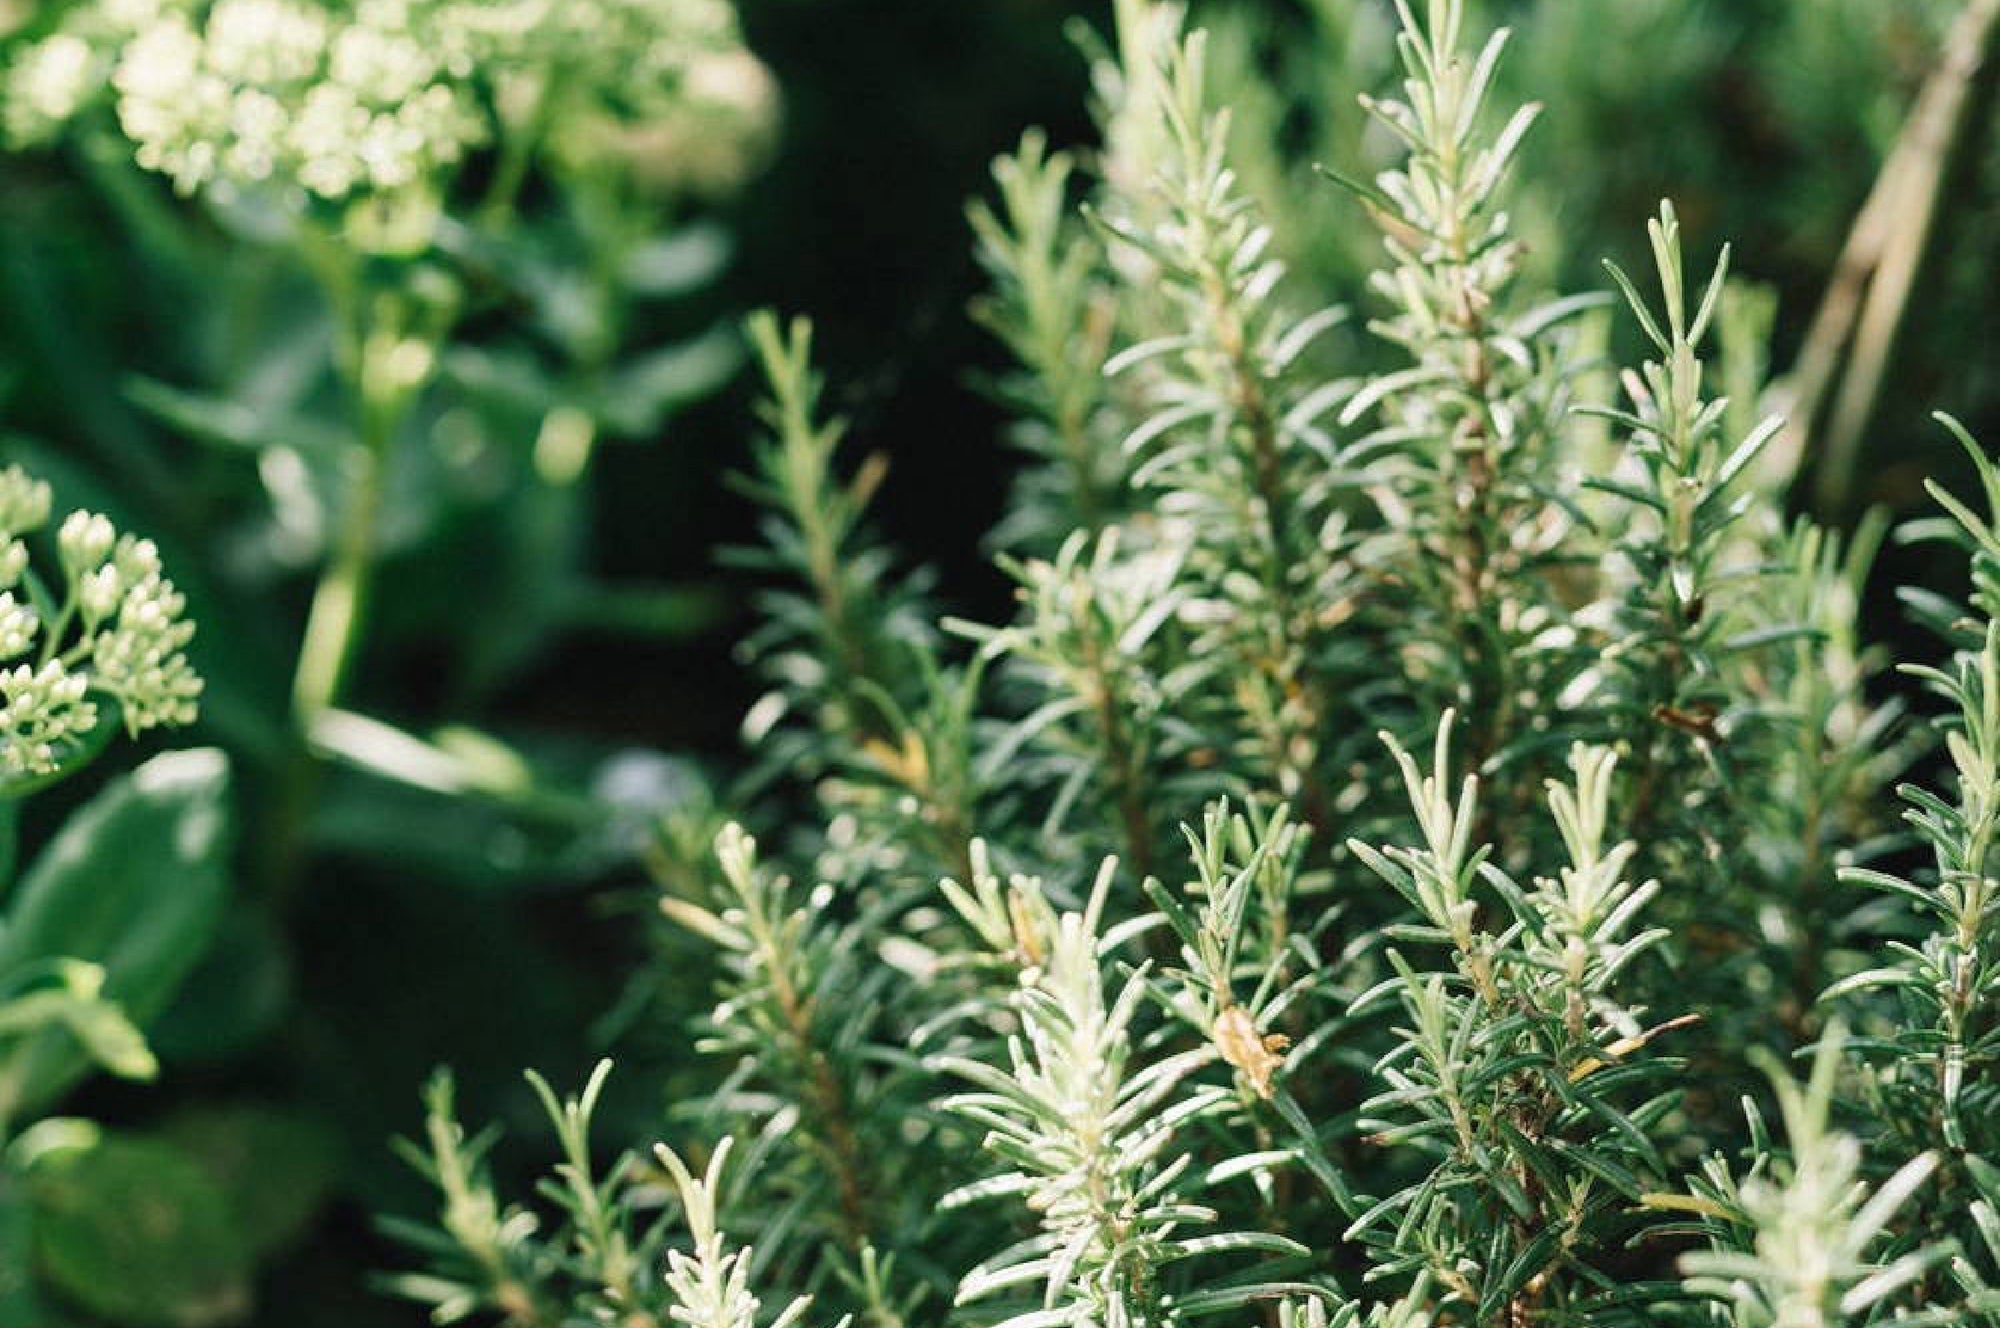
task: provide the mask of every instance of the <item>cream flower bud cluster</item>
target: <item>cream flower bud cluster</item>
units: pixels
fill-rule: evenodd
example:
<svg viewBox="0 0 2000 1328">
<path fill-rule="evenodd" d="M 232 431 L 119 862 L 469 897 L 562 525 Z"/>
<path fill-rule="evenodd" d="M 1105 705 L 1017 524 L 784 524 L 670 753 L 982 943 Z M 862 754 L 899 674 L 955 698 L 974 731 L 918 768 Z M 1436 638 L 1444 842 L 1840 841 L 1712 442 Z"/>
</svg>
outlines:
<svg viewBox="0 0 2000 1328">
<path fill-rule="evenodd" d="M 52 499 L 49 486 L 13 466 L 0 472 L 0 661 L 13 660 L 27 653 L 33 647 L 40 629 L 40 617 L 31 604 L 18 594 L 30 562 L 27 546 L 18 536 L 41 527 L 47 520 Z M 10 690 L 8 706 L 11 721 L 12 694 Z M 25 688 L 25 680 L 14 685 Z"/>
<path fill-rule="evenodd" d="M 162 574 L 158 550 L 151 541 L 119 534 L 106 516 L 80 511 L 67 515 L 54 537 L 60 578 L 53 590 L 32 579 L 32 559 L 25 538 L 48 524 L 51 508 L 50 487 L 14 466 L 0 470 L 0 780 L 52 773 L 70 749 L 96 728 L 101 715 L 92 693 L 116 698 L 129 732 L 192 722 L 203 685 L 183 653 L 195 629 L 184 617 L 185 599 Z"/>
<path fill-rule="evenodd" d="M 38 665 L 26 663 L 0 668 L 0 776 L 17 777 L 48 773 L 56 768 L 61 752 L 97 727 L 98 709 L 87 698 L 88 681 L 83 675 L 71 672 L 58 660 L 51 660 Z"/>
<path fill-rule="evenodd" d="M 112 74 L 119 119 L 143 166 L 166 173 L 185 192 L 219 182 L 244 186 L 289 185 L 336 202 L 360 191 L 399 192 L 433 179 L 484 137 L 484 125 L 459 78 L 465 70 L 430 24 L 439 6 L 412 0 L 362 0 L 343 18 L 312 0 L 218 0 L 204 12 L 167 13 L 126 46 Z"/>
<path fill-rule="evenodd" d="M 559 161 L 574 170 L 590 170 L 613 162 L 642 182 L 664 188 L 726 186 L 744 173 L 750 156 L 776 119 L 776 86 L 765 66 L 744 48 L 734 8 L 725 0 L 603 0 L 590 4 L 548 4 L 546 0 L 525 0 L 524 8 L 543 9 L 542 31 L 588 72 L 570 84 L 568 103 L 551 121 L 549 148 Z"/>
<path fill-rule="evenodd" d="M 141 165 L 168 175 L 183 193 L 215 186 L 288 188 L 337 202 L 364 191 L 397 192 L 432 182 L 486 137 L 486 124 L 465 81 L 471 67 L 442 0 L 365 0 L 339 5 L 307 0 L 103 0 L 76 5 L 56 31 L 19 53 L 7 71 L 5 125 L 16 143 L 46 138 L 106 89 Z"/>
<path fill-rule="evenodd" d="M 60 32 L 27 48 L 7 72 L 4 116 L 0 120 L 8 140 L 18 144 L 40 143 L 52 137 L 75 115 L 101 83 L 106 73 L 92 44 L 74 32 Z"/>
<path fill-rule="evenodd" d="M 93 574 L 108 590 L 103 604 L 116 606 L 115 618 L 100 609 L 100 619 L 109 618 L 107 626 L 90 636 L 92 684 L 120 700 L 128 729 L 134 732 L 163 725 L 183 725 L 195 720 L 202 684 L 182 652 L 194 634 L 194 624 L 184 619 L 185 598 L 162 574 L 157 550 L 151 541 L 121 535 L 108 560 Z M 87 607 L 84 615 L 87 628 L 93 625 Z"/>
<path fill-rule="evenodd" d="M 44 143 L 56 137 L 72 119 L 105 93 L 123 50 L 143 33 L 168 16 L 190 9 L 189 0 L 85 0 L 63 8 L 56 24 L 38 40 L 20 43 L 4 53 L 4 78 L 0 78 L 0 124 L 10 145 L 26 146 Z"/>
<path fill-rule="evenodd" d="M 48 484 L 32 477 L 18 467 L 11 466 L 0 472 L 0 539 L 12 540 L 21 534 L 41 527 L 48 519 L 52 503 L 52 494 Z M 20 575 L 17 568 L 15 579 Z"/>
<path fill-rule="evenodd" d="M 530 135 L 564 167 L 583 171 L 620 158 L 640 175 L 716 175 L 713 157 L 739 163 L 770 126 L 776 98 L 768 70 L 744 49 L 730 0 L 138 0 L 85 0 L 68 8 L 52 30 L 8 56 L 0 91 L 0 127 L 15 145 L 47 141 L 96 98 L 109 100 L 140 164 L 169 176 L 183 193 L 210 188 L 278 188 L 336 203 L 367 194 L 441 193 L 449 171 L 497 133 Z"/>
<path fill-rule="evenodd" d="M 729 0 L 456 0 L 453 19 L 480 61 L 499 77 L 555 71 L 565 75 L 565 88 L 638 99 L 655 98 L 705 55 L 742 49 L 736 15 Z"/>
</svg>

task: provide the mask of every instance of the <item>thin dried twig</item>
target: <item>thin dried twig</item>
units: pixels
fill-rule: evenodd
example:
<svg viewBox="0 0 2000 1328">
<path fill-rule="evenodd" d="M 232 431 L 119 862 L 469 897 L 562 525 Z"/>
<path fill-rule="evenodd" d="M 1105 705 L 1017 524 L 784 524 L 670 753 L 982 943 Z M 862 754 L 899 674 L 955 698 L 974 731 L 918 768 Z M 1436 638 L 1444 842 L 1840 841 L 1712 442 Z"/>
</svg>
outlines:
<svg viewBox="0 0 2000 1328">
<path fill-rule="evenodd" d="M 2000 0 L 1971 0 L 1948 35 L 1938 64 L 1926 82 L 1849 235 L 1792 373 L 1790 421 L 1767 460 L 1775 473 L 1796 478 L 1809 456 L 1818 452 L 1813 505 L 1822 515 L 1837 515 L 1850 505 L 1863 435 L 1872 417 L 1918 276 L 1932 244 L 1939 201 L 1953 161 L 1959 159 L 1974 120 L 1970 114 L 1982 75 L 1990 73 L 1996 40 L 2000 40 Z"/>
</svg>

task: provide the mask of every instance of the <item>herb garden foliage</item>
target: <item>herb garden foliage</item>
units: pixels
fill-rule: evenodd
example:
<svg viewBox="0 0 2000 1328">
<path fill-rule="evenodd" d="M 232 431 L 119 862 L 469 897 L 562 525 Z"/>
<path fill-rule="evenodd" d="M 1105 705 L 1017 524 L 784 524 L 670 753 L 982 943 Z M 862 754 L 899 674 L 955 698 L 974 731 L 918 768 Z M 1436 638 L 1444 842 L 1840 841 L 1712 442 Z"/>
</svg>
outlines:
<svg viewBox="0 0 2000 1328">
<path fill-rule="evenodd" d="M 994 290 L 979 312 L 1019 359 L 1006 387 L 1029 466 L 998 541 L 1020 605 L 1009 623 L 928 626 L 921 586 L 864 529 L 873 471 L 843 472 L 840 424 L 821 409 L 805 324 L 752 323 L 771 398 L 750 487 L 767 509 L 768 561 L 791 576 L 752 647 L 773 688 L 751 723 L 773 766 L 808 772 L 823 829 L 718 832 L 710 860 L 686 817 L 660 843 L 666 917 L 714 949 L 718 1001 L 696 1024 L 715 1087 L 667 1116 L 680 1145 L 714 1157 L 701 1183 L 672 1155 L 598 1165 L 588 1135 L 601 1075 L 573 1102 L 543 1090 L 565 1149 L 541 1213 L 496 1198 L 440 1080 L 420 1161 L 445 1196 L 441 1229 L 406 1228 L 434 1266 L 399 1283 L 448 1321 L 492 1312 L 515 1324 L 753 1324 L 761 1298 L 815 1322 L 1127 1325 L 1215 1321 L 1364 1325 L 2000 1323 L 2000 968 L 1989 847 L 2000 812 L 2000 479 L 1969 443 L 1988 490 L 1919 532 L 1971 552 L 1970 602 L 1920 604 L 1954 651 L 1927 679 L 1944 701 L 1948 783 L 1899 793 L 1928 864 L 1913 867 L 1891 786 L 1922 741 L 1870 697 L 1887 662 L 1858 642 L 1855 608 L 1881 529 L 1842 536 L 1782 517 L 1784 477 L 1759 461 L 1778 425 L 1712 388 L 1711 357 L 1746 336 L 1724 255 L 1709 263 L 1666 204 L 1648 226 L 1651 271 L 1609 274 L 1649 352 L 1629 367 L 1602 360 L 1611 299 L 1528 290 L 1506 206 L 1511 164 L 1538 111 L 1492 104 L 1505 38 L 1469 32 L 1461 0 L 1400 7 L 1401 90 L 1366 106 L 1404 156 L 1374 181 L 1334 181 L 1381 231 L 1381 265 L 1360 310 L 1320 306 L 1269 255 L 1271 233 L 1231 167 L 1226 116 L 1208 96 L 1204 41 L 1172 6 L 1120 0 L 1116 48 L 1097 70 L 1104 152 L 1086 161 L 1026 137 L 972 217 Z M 1387 372 L 1348 375 L 1319 335 L 1360 319 L 1397 361 Z"/>
</svg>

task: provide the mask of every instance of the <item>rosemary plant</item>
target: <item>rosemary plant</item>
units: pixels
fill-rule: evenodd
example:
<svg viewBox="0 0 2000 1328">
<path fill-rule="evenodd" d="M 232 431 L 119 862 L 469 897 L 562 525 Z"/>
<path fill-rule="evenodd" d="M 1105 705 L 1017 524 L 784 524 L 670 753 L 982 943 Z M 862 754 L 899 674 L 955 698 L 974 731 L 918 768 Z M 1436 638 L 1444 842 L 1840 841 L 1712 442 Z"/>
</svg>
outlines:
<svg viewBox="0 0 2000 1328">
<path fill-rule="evenodd" d="M 1727 1305 L 1727 1322 L 1745 1328 L 1784 1324 L 1831 1324 L 1860 1321 L 1947 1256 L 1943 1247 L 1924 1247 L 1881 1258 L 1885 1232 L 1935 1168 L 1937 1156 L 1921 1153 L 1872 1190 L 1860 1178 L 1862 1149 L 1857 1139 L 1830 1126 L 1834 1084 L 1842 1049 L 1841 1029 L 1835 1024 L 1819 1044 L 1809 1082 L 1801 1088 L 1780 1069 L 1772 1073 L 1786 1135 L 1786 1152 L 1778 1154 L 1772 1141 L 1760 1139 L 1760 1159 L 1749 1176 L 1735 1177 L 1718 1161 L 1710 1162 L 1693 1198 L 1668 1201 L 1705 1215 L 1716 1248 L 1688 1253 L 1682 1260 L 1689 1290 Z M 1962 1310 L 1942 1308 L 1894 1320 L 1913 1323 L 1963 1323 Z"/>
<path fill-rule="evenodd" d="M 1269 1288 L 1210 1286 L 1208 1290 L 1172 1296 L 1163 1285 L 1168 1268 L 1196 1256 L 1240 1250 L 1305 1253 L 1285 1238 L 1252 1232 L 1176 1236 L 1179 1228 L 1213 1222 L 1215 1213 L 1188 1200 L 1183 1177 L 1193 1159 L 1173 1149 L 1177 1129 L 1225 1104 L 1228 1096 L 1215 1089 L 1178 1092 L 1182 1079 L 1216 1054 L 1204 1046 L 1132 1070 L 1133 1023 L 1147 994 L 1144 969 L 1133 973 L 1108 1000 L 1100 967 L 1098 926 L 1112 875 L 1101 871 L 1084 913 L 1064 912 L 1032 943 L 1042 957 L 1017 994 L 1022 1034 L 1011 1046 L 1012 1072 L 981 1062 L 946 1057 L 938 1067 L 972 1081 L 979 1091 L 947 1098 L 945 1105 L 987 1127 L 986 1147 L 1014 1169 L 957 1191 L 954 1199 L 1018 1194 L 1042 1222 L 1043 1235 L 1010 1247 L 966 1274 L 957 1297 L 964 1303 L 1025 1283 L 1042 1283 L 1041 1307 L 1008 1318 L 1015 1325 L 1040 1322 L 1146 1324 L 1168 1314 L 1191 1319 L 1235 1310 Z"/>
<path fill-rule="evenodd" d="M 1659 294 L 1611 270 L 1651 358 L 1610 372 L 1604 294 L 1542 291 L 1507 203 L 1538 108 L 1503 106 L 1505 34 L 1479 40 L 1465 0 L 1395 4 L 1402 87 L 1364 103 L 1399 155 L 1373 178 L 1326 190 L 1378 229 L 1385 260 L 1367 291 L 1314 289 L 1249 184 L 1205 38 L 1175 5 L 1123 0 L 1095 71 L 1102 154 L 1056 152 L 1034 134 L 994 168 L 999 200 L 971 214 L 993 293 L 978 311 L 1019 363 L 1000 385 L 1032 463 L 993 542 L 1017 594 L 1008 622 L 931 621 L 923 581 L 866 531 L 880 467 L 839 458 L 846 427 L 823 416 L 805 323 L 752 322 L 770 393 L 749 487 L 766 514 L 769 624 L 745 651 L 774 686 L 748 725 L 765 758 L 733 801 L 803 884 L 761 861 L 744 830 L 722 830 L 712 870 L 690 862 L 685 825 L 663 834 L 662 911 L 714 954 L 717 1005 L 689 1015 L 717 1063 L 711 1088 L 668 1109 L 746 1147 L 735 1201 L 758 1245 L 709 1284 L 742 1274 L 879 1324 L 1170 1325 L 1222 1316 L 1320 1328 L 1975 1323 L 1996 1312 L 1995 892 L 1986 861 L 2000 785 L 2000 542 L 1992 517 L 1943 498 L 1975 560 L 1972 611 L 1941 614 L 1959 656 L 1924 676 L 1956 707 L 1954 796 L 1907 793 L 1935 872 L 1895 875 L 1887 789 L 1924 745 L 1876 695 L 1885 666 L 1856 623 L 1881 521 L 1846 536 L 1786 519 L 1758 405 L 1767 308 L 1729 280 L 1727 254 L 1693 291 L 1679 216 L 1664 204 L 1647 230 Z M 650 1246 L 612 1242 L 574 1187 L 588 1165 L 565 1133 L 568 1238 L 538 1234 L 434 1165 L 448 1200 L 552 1268 Z M 703 1224 L 668 1266 L 688 1286 L 716 1238 Z M 1768 1067 L 1817 1046 L 1807 1088 Z M 1374 345 L 1348 330 L 1336 297 L 1362 306 Z M 1856 910 L 1837 872 L 1886 897 Z"/>
<path fill-rule="evenodd" d="M 656 1167 L 629 1153 L 601 1175 L 592 1170 L 590 1129 L 610 1066 L 601 1062 L 577 1098 L 560 1098 L 539 1075 L 529 1077 L 557 1132 L 565 1158 L 547 1187 L 562 1213 L 562 1225 L 545 1236 L 534 1213 L 502 1205 L 493 1193 L 482 1160 L 493 1139 L 468 1139 L 454 1114 L 452 1082 L 442 1075 L 426 1090 L 428 1149 L 408 1149 L 412 1162 L 436 1184 L 444 1200 L 439 1233 L 399 1223 L 397 1231 L 439 1254 L 438 1275 L 398 1277 L 393 1284 L 400 1293 L 431 1304 L 434 1322 L 455 1324 L 487 1311 L 520 1328 L 543 1328 L 613 1321 L 628 1328 L 662 1328 L 677 1323 L 696 1328 L 754 1328 L 761 1302 L 751 1288 L 756 1252 L 746 1247 L 730 1248 L 719 1224 L 722 1170 L 732 1145 L 726 1137 L 715 1147 L 700 1178 L 665 1144 L 655 1146 Z M 669 1248 L 668 1197 L 677 1199 L 693 1249 Z M 796 1323 L 809 1307 L 804 1297 L 794 1300 L 772 1322 L 780 1326 Z"/>
<path fill-rule="evenodd" d="M 1919 882 L 1889 871 L 1849 865 L 1842 879 L 1880 892 L 1914 917 L 1910 938 L 1890 941 L 1886 963 L 1850 975 L 1830 987 L 1823 999 L 1848 1006 L 1870 995 L 1889 1004 L 1874 1007 L 1855 1048 L 1868 1065 L 1863 1101 L 1880 1134 L 1871 1140 L 1884 1163 L 1915 1156 L 1937 1165 L 1935 1186 L 1913 1205 L 1921 1221 L 1903 1241 L 1911 1252 L 1956 1238 L 1962 1243 L 1951 1265 L 1958 1285 L 1987 1323 L 2000 1311 L 1994 1218 L 2000 1199 L 2000 1172 L 1989 1159 L 2000 1145 L 1994 1126 L 2000 1115 L 2000 961 L 1993 952 L 2000 905 L 1986 862 L 2000 809 L 2000 629 L 1995 626 L 2000 559 L 2000 474 L 1955 420 L 1944 421 L 1967 447 L 1983 489 L 1984 514 L 1935 486 L 1932 491 L 1952 519 L 1941 533 L 1970 553 L 1972 589 L 1969 610 L 1948 624 L 1955 650 L 1946 668 L 1911 668 L 1950 704 L 1945 745 L 1957 791 L 1951 800 L 1916 785 L 1903 786 L 1907 819 L 1933 856 L 1935 874 Z"/>
</svg>

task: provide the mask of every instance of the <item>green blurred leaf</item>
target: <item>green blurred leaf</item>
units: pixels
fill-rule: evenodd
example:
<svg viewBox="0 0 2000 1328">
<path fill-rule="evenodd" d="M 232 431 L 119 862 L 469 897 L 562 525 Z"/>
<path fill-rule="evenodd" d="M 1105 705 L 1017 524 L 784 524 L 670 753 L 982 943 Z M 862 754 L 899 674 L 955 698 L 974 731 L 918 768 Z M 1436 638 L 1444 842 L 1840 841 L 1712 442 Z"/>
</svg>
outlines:
<svg viewBox="0 0 2000 1328">
<path fill-rule="evenodd" d="M 743 362 L 744 346 L 733 324 L 723 323 L 687 341 L 677 342 L 627 361 L 611 373 L 599 404 L 599 414 L 612 433 L 642 439 L 656 432 L 668 414 L 680 406 L 710 395 L 728 382 Z"/>
<path fill-rule="evenodd" d="M 277 1025 L 289 1006 L 295 978 L 292 954 L 283 933 L 265 911 L 238 905 L 226 911 L 204 956 L 184 980 L 172 1002 L 149 1029 L 149 1039 L 160 1058 L 171 1064 L 214 1064 L 242 1054 Z"/>
<path fill-rule="evenodd" d="M 197 748 L 156 757 L 107 787 L 68 821 L 24 876 L 0 942 L 0 972 L 60 958 L 80 959 L 105 968 L 104 998 L 116 1002 L 140 1028 L 159 1015 L 209 942 L 227 887 L 229 770 L 222 752 Z M 4 1069 L 15 1090 L 14 1109 L 44 1105 L 80 1078 L 89 1064 L 82 1048 L 70 1036 L 51 1032 L 23 1045 Z"/>
<path fill-rule="evenodd" d="M 236 1319 L 249 1307 L 249 1247 L 222 1190 L 187 1153 L 165 1140 L 108 1134 L 93 1148 L 59 1153 L 34 1168 L 28 1177 L 37 1261 L 45 1278 L 68 1300 L 115 1323 L 170 1328 L 199 1328 Z"/>
<path fill-rule="evenodd" d="M 626 259 L 623 269 L 624 284 L 634 294 L 656 298 L 667 298 L 692 293 L 719 277 L 731 256 L 733 245 L 728 231 L 713 223 L 691 225 L 679 231 L 636 246 Z"/>
<path fill-rule="evenodd" d="M 338 712 L 313 735 L 337 764 L 314 815 L 313 840 L 320 849 L 395 861 L 405 868 L 484 889 L 543 888 L 556 881 L 585 880 L 630 863 L 650 841 L 658 817 L 675 807 L 706 799 L 706 785 L 693 765 L 641 748 L 610 748 L 586 742 L 536 742 L 513 746 L 509 763 L 480 759 L 465 730 L 421 738 L 367 717 Z"/>
<path fill-rule="evenodd" d="M 441 354 L 441 374 L 452 384 L 481 405 L 537 419 L 554 406 L 559 398 L 558 388 L 537 358 L 518 348 L 475 345 L 451 345 Z"/>
<path fill-rule="evenodd" d="M 223 1191 L 250 1254 L 257 1258 L 293 1242 L 315 1216 L 338 1174 L 339 1148 L 327 1129 L 307 1117 L 260 1104 L 233 1104 L 195 1109 L 174 1118 L 163 1128 L 163 1135 L 188 1153 Z"/>
<path fill-rule="evenodd" d="M 43 1328 L 48 1322 L 31 1275 L 34 1227 L 32 1213 L 21 1178 L 0 1165 L 0 1322 L 12 1328 Z"/>
<path fill-rule="evenodd" d="M 314 457 L 334 456 L 353 442 L 353 431 L 327 421 L 324 417 L 292 412 L 270 405 L 186 390 L 152 379 L 136 376 L 126 383 L 126 393 L 133 403 L 180 434 L 217 447 L 256 453 L 280 442 Z"/>
<path fill-rule="evenodd" d="M 696 582 L 648 585 L 614 585 L 588 582 L 574 586 L 564 608 L 569 622 L 582 629 L 625 633 L 635 636 L 671 640 L 689 639 L 719 627 L 728 617 L 733 606 L 721 586 Z"/>
<path fill-rule="evenodd" d="M 127 1079 L 150 1080 L 157 1075 L 157 1063 L 140 1031 L 117 1005 L 98 999 L 78 999 L 71 1002 L 65 1011 L 63 1024 L 84 1048 L 94 1062 L 114 1074 Z"/>
</svg>

